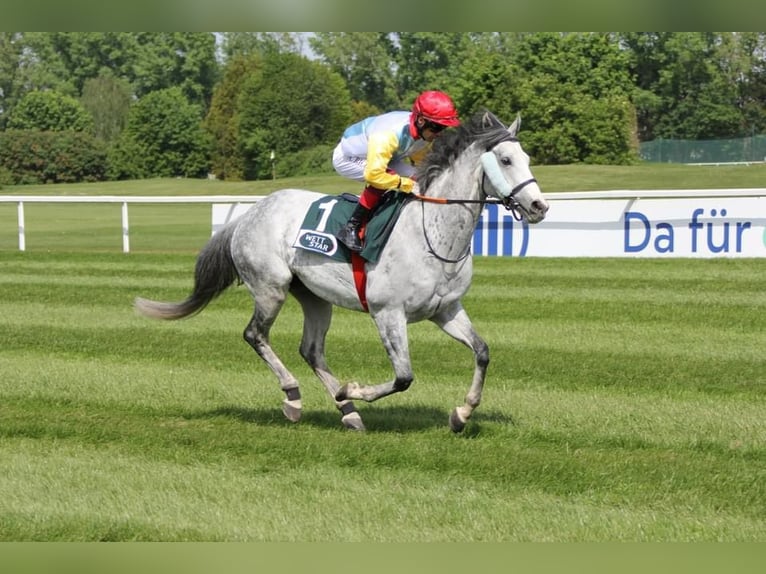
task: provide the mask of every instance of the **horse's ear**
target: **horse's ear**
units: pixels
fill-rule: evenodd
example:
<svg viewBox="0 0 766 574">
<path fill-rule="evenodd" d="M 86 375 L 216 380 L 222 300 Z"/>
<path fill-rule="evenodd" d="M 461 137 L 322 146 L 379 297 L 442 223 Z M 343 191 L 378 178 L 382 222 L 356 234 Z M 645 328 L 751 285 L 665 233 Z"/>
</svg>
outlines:
<svg viewBox="0 0 766 574">
<path fill-rule="evenodd" d="M 495 117 L 493 113 L 486 109 L 482 116 L 481 120 L 481 124 L 483 128 L 488 128 L 498 124 L 499 120 Z"/>
<path fill-rule="evenodd" d="M 508 129 L 509 132 L 512 137 L 515 137 L 521 125 L 521 118 L 520 114 L 517 114 L 517 117 Z"/>
</svg>

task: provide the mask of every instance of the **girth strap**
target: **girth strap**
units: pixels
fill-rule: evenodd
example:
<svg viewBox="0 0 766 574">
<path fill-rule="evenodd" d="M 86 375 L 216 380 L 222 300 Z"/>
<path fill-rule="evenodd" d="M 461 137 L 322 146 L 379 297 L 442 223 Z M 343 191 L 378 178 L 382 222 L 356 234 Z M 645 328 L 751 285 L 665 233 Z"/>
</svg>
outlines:
<svg viewBox="0 0 766 574">
<path fill-rule="evenodd" d="M 351 260 L 353 276 L 355 285 L 360 302 L 365 312 L 369 312 L 366 297 L 366 281 L 365 260 L 359 253 L 353 252 L 351 254 Z"/>
</svg>

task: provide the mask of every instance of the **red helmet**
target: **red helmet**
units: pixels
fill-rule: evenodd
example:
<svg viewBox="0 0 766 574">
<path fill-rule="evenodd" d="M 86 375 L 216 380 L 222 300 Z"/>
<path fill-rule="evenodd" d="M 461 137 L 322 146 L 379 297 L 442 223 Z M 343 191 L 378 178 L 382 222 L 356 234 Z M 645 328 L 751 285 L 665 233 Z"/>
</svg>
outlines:
<svg viewBox="0 0 766 574">
<path fill-rule="evenodd" d="M 410 122 L 411 129 L 415 134 L 416 130 L 415 121 L 419 115 L 431 122 L 445 126 L 453 127 L 460 125 L 456 108 L 451 98 L 443 92 L 439 91 L 423 91 L 416 99 L 413 106 Z"/>
</svg>

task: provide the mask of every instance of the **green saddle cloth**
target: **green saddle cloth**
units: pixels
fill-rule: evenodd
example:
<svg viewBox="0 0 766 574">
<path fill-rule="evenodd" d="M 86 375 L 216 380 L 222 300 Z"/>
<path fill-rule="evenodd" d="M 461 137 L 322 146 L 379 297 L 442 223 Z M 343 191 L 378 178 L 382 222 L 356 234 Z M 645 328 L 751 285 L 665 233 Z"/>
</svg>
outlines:
<svg viewBox="0 0 766 574">
<path fill-rule="evenodd" d="M 358 196 L 345 193 L 340 195 L 328 195 L 314 201 L 307 212 L 295 242 L 294 247 L 322 254 L 340 261 L 351 262 L 351 252 L 347 247 L 338 241 L 335 235 L 346 223 L 353 212 L 358 202 Z M 376 262 L 392 231 L 404 204 L 411 199 L 411 195 L 394 191 L 388 191 L 383 196 L 368 220 L 364 237 L 364 246 L 360 254 L 367 261 Z"/>
</svg>

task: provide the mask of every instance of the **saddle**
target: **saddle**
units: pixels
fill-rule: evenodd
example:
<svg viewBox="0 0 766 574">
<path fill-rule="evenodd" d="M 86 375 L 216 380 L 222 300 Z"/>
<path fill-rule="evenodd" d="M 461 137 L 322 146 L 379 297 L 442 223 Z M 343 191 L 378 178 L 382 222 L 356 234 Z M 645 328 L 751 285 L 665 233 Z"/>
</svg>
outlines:
<svg viewBox="0 0 766 574">
<path fill-rule="evenodd" d="M 348 193 L 337 195 L 326 195 L 312 203 L 305 216 L 299 232 L 294 242 L 293 247 L 322 254 L 339 261 L 352 262 L 351 252 L 347 247 L 338 241 L 335 235 L 345 224 L 353 212 L 359 200 L 358 196 Z M 364 246 L 359 255 L 365 260 L 373 263 L 377 261 L 392 231 L 405 203 L 412 199 L 411 195 L 390 190 L 383 195 L 378 205 L 370 215 L 368 221 L 363 228 Z"/>
</svg>

